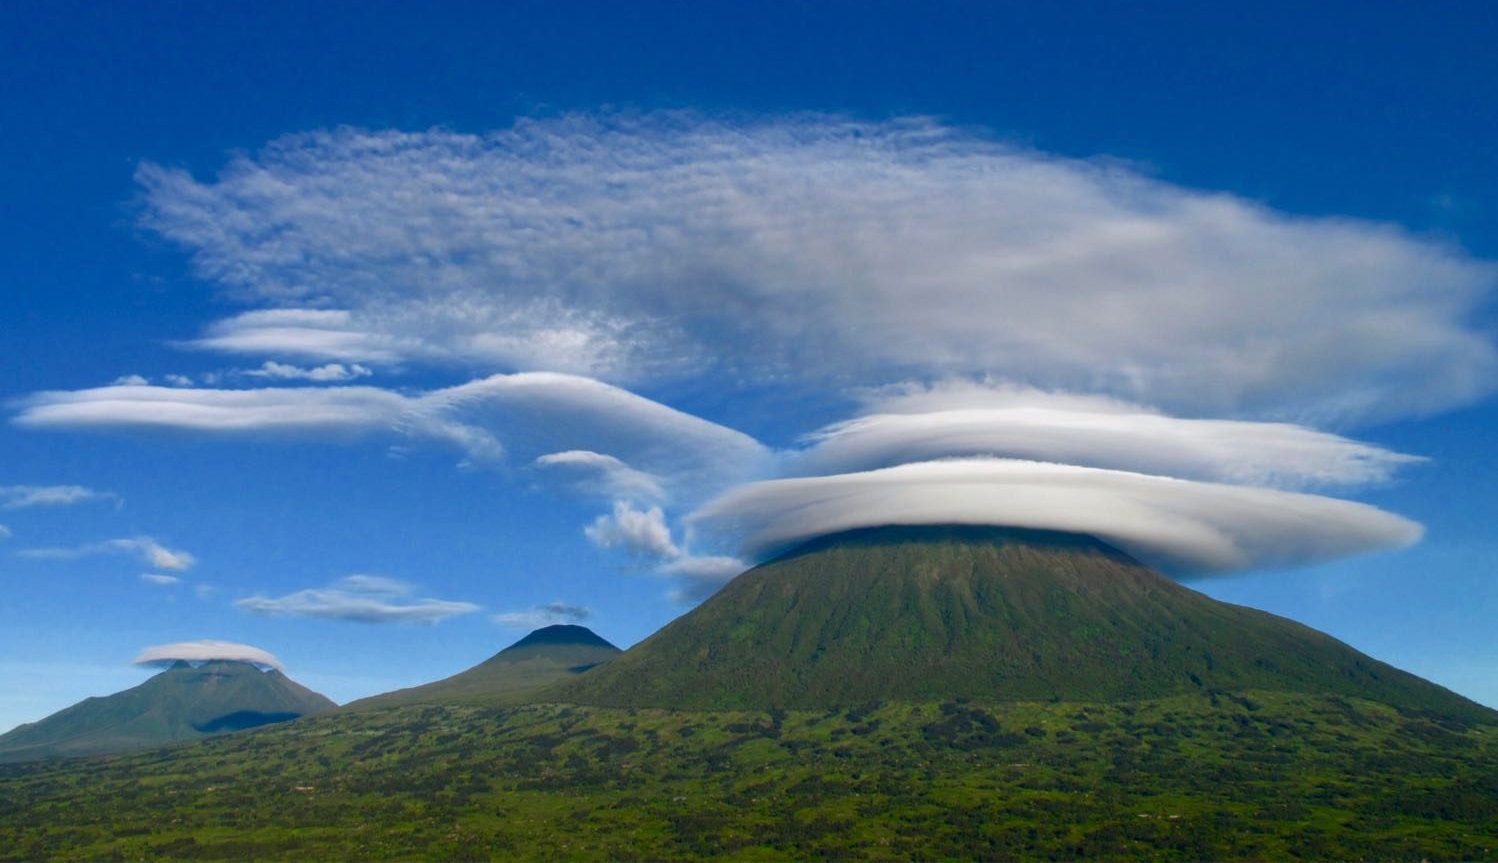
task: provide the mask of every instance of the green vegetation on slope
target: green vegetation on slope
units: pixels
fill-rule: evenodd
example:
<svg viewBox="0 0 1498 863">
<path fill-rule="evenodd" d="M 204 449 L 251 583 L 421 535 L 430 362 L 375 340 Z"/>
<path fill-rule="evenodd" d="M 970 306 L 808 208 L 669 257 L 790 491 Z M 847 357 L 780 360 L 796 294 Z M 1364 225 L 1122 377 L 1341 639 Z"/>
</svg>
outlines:
<svg viewBox="0 0 1498 863">
<path fill-rule="evenodd" d="M 1250 689 L 1342 694 L 1472 718 L 1491 716 L 1491 711 L 1290 620 L 1217 601 L 1184 587 L 1101 542 L 1077 535 L 986 527 L 887 527 L 827 537 L 741 575 L 704 603 L 603 667 L 547 692 L 552 700 L 609 706 L 713 709 L 822 708 L 879 699 L 937 700 L 955 696 L 984 700 L 1116 701 L 1204 691 Z"/>
<path fill-rule="evenodd" d="M 470 703 L 503 704 L 521 703 L 542 688 L 592 668 L 617 656 L 621 650 L 585 627 L 572 625 L 553 625 L 536 630 L 481 664 L 445 679 L 352 702 L 344 708 L 358 710 L 407 704 Z"/>
<path fill-rule="evenodd" d="M 694 712 L 539 704 L 516 707 L 418 706 L 325 715 L 164 751 L 103 760 L 0 766 L 0 858 L 406 859 L 808 859 L 812 858 L 921 859 L 1498 859 L 1498 724 L 1473 724 L 1357 699 L 1276 692 L 1210 693 L 1114 704 L 937 702 L 869 704 L 842 710 Z"/>
<path fill-rule="evenodd" d="M 181 662 L 130 689 L 104 697 L 90 698 L 43 719 L 0 735 L 0 762 L 125 752 L 278 722 L 335 708 L 335 702 L 294 682 L 277 670 L 264 671 L 244 662 L 214 661 L 197 665 Z"/>
</svg>

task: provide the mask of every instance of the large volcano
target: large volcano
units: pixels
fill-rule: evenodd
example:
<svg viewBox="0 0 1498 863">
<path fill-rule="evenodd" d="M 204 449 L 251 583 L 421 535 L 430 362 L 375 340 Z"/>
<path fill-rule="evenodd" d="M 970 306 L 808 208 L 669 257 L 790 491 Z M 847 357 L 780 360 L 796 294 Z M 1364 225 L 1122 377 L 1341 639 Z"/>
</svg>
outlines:
<svg viewBox="0 0 1498 863">
<path fill-rule="evenodd" d="M 888 699 L 922 701 L 941 699 L 1111 701 L 1151 698 L 1195 691 L 1248 689 L 1354 695 L 1408 708 L 1491 718 L 1492 712 L 1433 684 L 1377 661 L 1318 631 L 1264 612 L 1216 601 L 1167 578 L 1124 553 L 1090 537 L 1044 531 L 964 526 L 873 528 L 821 538 L 743 574 L 698 607 L 606 665 L 546 693 L 557 700 L 602 705 L 703 709 L 843 706 Z"/>
</svg>

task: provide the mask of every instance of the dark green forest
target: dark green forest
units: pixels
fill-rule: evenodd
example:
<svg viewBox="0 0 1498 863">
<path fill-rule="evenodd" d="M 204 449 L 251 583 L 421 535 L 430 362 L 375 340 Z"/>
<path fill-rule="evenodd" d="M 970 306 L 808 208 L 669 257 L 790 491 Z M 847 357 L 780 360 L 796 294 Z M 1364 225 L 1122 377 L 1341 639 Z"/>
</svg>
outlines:
<svg viewBox="0 0 1498 863">
<path fill-rule="evenodd" d="M 417 705 L 324 715 L 169 749 L 109 758 L 0 767 L 0 857 L 7 859 L 569 858 L 904 859 L 1498 859 L 1498 726 L 1338 696 L 1249 691 L 1205 693 L 1134 702 L 875 702 L 839 709 L 708 712 L 586 707 L 549 703 L 506 707 Z"/>
</svg>

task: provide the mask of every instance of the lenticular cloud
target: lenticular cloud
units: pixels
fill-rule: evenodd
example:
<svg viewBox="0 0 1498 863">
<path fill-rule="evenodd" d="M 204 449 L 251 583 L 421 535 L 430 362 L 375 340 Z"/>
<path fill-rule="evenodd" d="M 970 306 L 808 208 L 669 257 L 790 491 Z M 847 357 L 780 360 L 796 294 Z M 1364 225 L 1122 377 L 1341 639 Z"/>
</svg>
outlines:
<svg viewBox="0 0 1498 863">
<path fill-rule="evenodd" d="M 217 640 L 198 640 L 181 642 L 145 648 L 133 661 L 133 665 L 160 667 L 167 667 L 178 661 L 199 662 L 216 660 L 245 662 L 284 671 L 284 666 L 274 655 L 259 648 L 236 642 Z"/>
<path fill-rule="evenodd" d="M 1307 565 L 1361 552 L 1406 546 L 1420 539 L 1420 525 L 1367 505 L 1313 495 L 1073 466 L 1009 460 L 983 459 L 920 463 L 859 473 L 769 481 L 736 488 L 698 510 L 690 519 L 698 528 L 721 529 L 740 537 L 743 554 L 761 559 L 816 537 L 862 527 L 890 525 L 979 524 L 1056 530 L 1094 535 L 1176 575 L 1196 576 L 1250 569 Z"/>
</svg>

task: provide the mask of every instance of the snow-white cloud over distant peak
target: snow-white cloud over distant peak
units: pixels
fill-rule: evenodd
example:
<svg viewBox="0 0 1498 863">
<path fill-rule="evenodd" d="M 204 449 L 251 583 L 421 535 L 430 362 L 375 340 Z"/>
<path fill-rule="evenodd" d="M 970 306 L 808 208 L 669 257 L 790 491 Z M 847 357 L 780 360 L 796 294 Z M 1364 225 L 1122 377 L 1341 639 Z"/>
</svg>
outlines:
<svg viewBox="0 0 1498 863">
<path fill-rule="evenodd" d="M 145 648 L 134 660 L 132 664 L 146 666 L 168 666 L 176 662 L 235 661 L 251 663 L 284 671 L 284 666 L 273 654 L 250 645 L 225 640 L 199 640 L 179 642 Z"/>
</svg>

